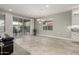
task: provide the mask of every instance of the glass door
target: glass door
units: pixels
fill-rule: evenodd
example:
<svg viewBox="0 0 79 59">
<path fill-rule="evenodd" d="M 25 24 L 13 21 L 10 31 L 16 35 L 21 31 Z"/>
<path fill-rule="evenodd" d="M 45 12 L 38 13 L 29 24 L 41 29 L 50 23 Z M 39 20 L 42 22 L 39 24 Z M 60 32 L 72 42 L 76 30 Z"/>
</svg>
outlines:
<svg viewBox="0 0 79 59">
<path fill-rule="evenodd" d="M 14 36 L 21 36 L 25 35 L 30 34 L 30 20 L 28 20 L 16 17 L 13 17 L 13 32 Z"/>
<path fill-rule="evenodd" d="M 13 17 L 13 35 L 15 36 L 19 36 L 23 33 L 22 32 L 23 23 L 21 18 Z"/>
<path fill-rule="evenodd" d="M 24 30 L 24 34 L 30 34 L 30 20 L 28 20 L 24 19 L 23 24 L 24 29 L 23 27 Z"/>
</svg>

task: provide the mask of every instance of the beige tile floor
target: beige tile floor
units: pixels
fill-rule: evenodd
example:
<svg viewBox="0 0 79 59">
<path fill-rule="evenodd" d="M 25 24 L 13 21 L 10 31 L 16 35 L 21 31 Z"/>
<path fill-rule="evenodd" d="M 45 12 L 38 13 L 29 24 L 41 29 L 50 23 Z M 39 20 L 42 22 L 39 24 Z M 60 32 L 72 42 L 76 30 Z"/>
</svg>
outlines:
<svg viewBox="0 0 79 59">
<path fill-rule="evenodd" d="M 14 44 L 14 52 L 10 55 L 30 55 L 30 53 L 24 49 L 19 45 L 15 43 Z"/>
<path fill-rule="evenodd" d="M 32 56 L 33 55 L 78 55 L 79 53 L 79 43 L 75 43 L 71 41 L 60 39 L 51 38 L 38 36 L 23 36 L 20 38 L 15 39 L 15 43 L 16 43 L 20 46 L 26 51 L 30 52 Z"/>
</svg>

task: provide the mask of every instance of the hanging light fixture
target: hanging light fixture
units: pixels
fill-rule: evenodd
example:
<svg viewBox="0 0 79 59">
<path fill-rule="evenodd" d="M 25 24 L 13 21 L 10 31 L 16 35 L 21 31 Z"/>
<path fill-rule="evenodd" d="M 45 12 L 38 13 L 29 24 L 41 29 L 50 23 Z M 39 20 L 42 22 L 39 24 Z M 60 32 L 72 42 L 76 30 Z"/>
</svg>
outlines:
<svg viewBox="0 0 79 59">
<path fill-rule="evenodd" d="M 79 15 L 79 8 L 74 9 L 72 11 L 72 15 L 74 16 L 75 15 Z"/>
<path fill-rule="evenodd" d="M 40 24 L 41 22 L 42 24 L 41 19 L 38 19 L 37 20 Z"/>
<path fill-rule="evenodd" d="M 39 23 L 42 23 L 40 20 Z"/>
<path fill-rule="evenodd" d="M 45 19 L 41 17 L 36 20 L 40 23 L 41 23 L 45 21 Z M 43 9 L 40 9 L 40 15 L 42 15 L 42 13 Z M 48 7 L 48 5 L 45 6 Z"/>
<path fill-rule="evenodd" d="M 41 21 L 44 22 L 46 20 L 43 18 L 41 18 Z"/>
<path fill-rule="evenodd" d="M 41 23 L 45 21 L 47 19 L 41 18 L 40 18 L 36 20 L 40 23 Z"/>
<path fill-rule="evenodd" d="M 40 21 L 40 19 L 37 19 L 37 21 Z"/>
</svg>

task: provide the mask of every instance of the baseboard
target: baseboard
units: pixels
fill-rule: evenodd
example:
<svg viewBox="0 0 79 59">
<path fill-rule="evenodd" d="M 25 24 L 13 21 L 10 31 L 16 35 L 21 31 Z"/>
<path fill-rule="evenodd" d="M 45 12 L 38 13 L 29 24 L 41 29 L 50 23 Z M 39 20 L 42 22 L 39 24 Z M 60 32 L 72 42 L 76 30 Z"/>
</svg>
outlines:
<svg viewBox="0 0 79 59">
<path fill-rule="evenodd" d="M 57 39 L 64 39 L 64 40 L 75 41 L 75 40 L 73 40 L 69 38 L 59 37 L 58 36 L 50 36 L 50 35 L 37 34 L 38 36 L 44 36 L 44 37 L 57 38 Z M 76 41 L 77 42 L 77 41 Z"/>
</svg>

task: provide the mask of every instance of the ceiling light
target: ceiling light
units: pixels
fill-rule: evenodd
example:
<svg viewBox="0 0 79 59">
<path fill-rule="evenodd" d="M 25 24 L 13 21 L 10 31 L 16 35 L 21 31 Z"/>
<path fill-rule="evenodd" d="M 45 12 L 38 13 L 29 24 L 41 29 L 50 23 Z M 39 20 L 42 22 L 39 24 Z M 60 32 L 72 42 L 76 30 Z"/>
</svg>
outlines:
<svg viewBox="0 0 79 59">
<path fill-rule="evenodd" d="M 47 4 L 45 7 L 49 7 Z"/>
<path fill-rule="evenodd" d="M 9 11 L 12 11 L 12 9 L 9 9 Z"/>
</svg>

